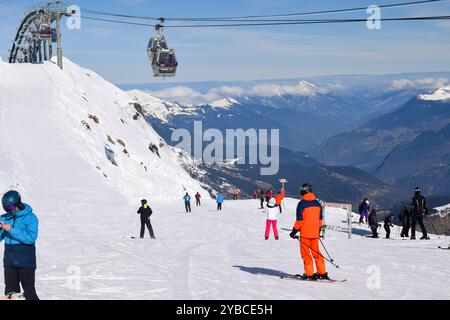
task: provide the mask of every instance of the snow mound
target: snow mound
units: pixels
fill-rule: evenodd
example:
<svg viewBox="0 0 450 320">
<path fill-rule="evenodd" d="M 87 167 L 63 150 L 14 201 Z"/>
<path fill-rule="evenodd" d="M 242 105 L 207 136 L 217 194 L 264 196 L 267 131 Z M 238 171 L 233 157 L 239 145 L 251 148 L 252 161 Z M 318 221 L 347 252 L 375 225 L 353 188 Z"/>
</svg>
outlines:
<svg viewBox="0 0 450 320">
<path fill-rule="evenodd" d="M 438 89 L 431 94 L 420 95 L 419 98 L 420 100 L 437 101 L 441 101 L 450 99 L 450 85 L 447 86 L 439 89 Z"/>
<path fill-rule="evenodd" d="M 77 193 L 86 188 L 95 192 L 109 193 L 114 198 L 122 196 L 124 201 L 135 203 L 144 198 L 155 200 L 179 199 L 186 191 L 195 192 L 201 189 L 200 185 L 188 175 L 178 162 L 178 153 L 169 147 L 145 120 L 143 107 L 126 93 L 102 78 L 94 72 L 83 68 L 65 58 L 63 72 L 53 63 L 32 65 L 0 63 L 0 153 L 0 189 L 5 190 L 8 186 L 18 184 L 31 193 L 44 190 L 49 198 L 59 197 L 64 189 Z M 146 101 L 156 110 L 163 110 L 164 102 L 146 95 Z"/>
</svg>

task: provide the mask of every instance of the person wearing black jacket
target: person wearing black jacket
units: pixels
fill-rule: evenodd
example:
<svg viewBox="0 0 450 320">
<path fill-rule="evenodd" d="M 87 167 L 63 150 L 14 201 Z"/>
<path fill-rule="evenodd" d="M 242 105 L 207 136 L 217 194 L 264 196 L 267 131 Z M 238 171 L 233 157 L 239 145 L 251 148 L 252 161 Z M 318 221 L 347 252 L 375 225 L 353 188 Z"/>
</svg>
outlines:
<svg viewBox="0 0 450 320">
<path fill-rule="evenodd" d="M 377 213 L 375 209 L 373 209 L 369 215 L 368 219 L 369 221 L 369 225 L 372 231 L 372 237 L 374 238 L 378 238 L 378 233 L 377 231 L 380 226 L 381 228 L 381 226 L 378 221 L 378 218 Z"/>
<path fill-rule="evenodd" d="M 410 217 L 410 213 L 409 211 L 405 206 L 402 211 L 399 215 L 399 219 L 401 222 L 403 227 L 400 234 L 401 238 L 405 238 L 404 237 L 408 238 L 409 236 L 409 230 L 411 226 Z"/>
<path fill-rule="evenodd" d="M 140 216 L 141 222 L 141 226 L 140 239 L 144 238 L 145 230 L 145 226 L 147 226 L 151 239 L 155 239 L 155 238 L 152 226 L 150 221 L 150 217 L 153 213 L 151 208 L 150 208 L 147 203 L 147 199 L 146 201 L 145 199 L 141 201 L 142 205 L 137 212 Z"/>
<path fill-rule="evenodd" d="M 411 228 L 411 239 L 414 240 L 416 239 L 415 235 L 416 225 L 418 222 L 420 226 L 423 234 L 423 236 L 419 239 L 424 240 L 429 240 L 426 229 L 423 222 L 423 217 L 428 214 L 428 211 L 426 199 L 421 195 L 421 189 L 417 186 L 415 190 L 415 195 L 412 199 L 411 206 L 411 215 L 412 219 Z"/>
<path fill-rule="evenodd" d="M 390 237 L 390 227 L 394 227 L 393 222 L 393 218 L 395 218 L 391 215 L 389 215 L 385 218 L 384 223 L 384 228 L 386 232 L 386 239 L 389 239 Z"/>
</svg>

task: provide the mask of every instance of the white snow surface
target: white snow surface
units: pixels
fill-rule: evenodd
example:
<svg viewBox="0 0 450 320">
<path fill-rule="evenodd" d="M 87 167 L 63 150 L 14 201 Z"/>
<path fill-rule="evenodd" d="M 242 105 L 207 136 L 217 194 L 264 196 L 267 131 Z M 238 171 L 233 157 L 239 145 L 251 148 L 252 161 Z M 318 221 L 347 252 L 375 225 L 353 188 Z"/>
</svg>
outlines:
<svg viewBox="0 0 450 320">
<path fill-rule="evenodd" d="M 322 299 L 450 299 L 450 252 L 438 249 L 438 245 L 447 246 L 448 240 L 434 237 L 429 241 L 403 241 L 397 238 L 397 228 L 392 233 L 394 240 L 366 238 L 368 227 L 354 224 L 353 239 L 346 239 L 346 212 L 338 209 L 326 210 L 326 223 L 329 227 L 324 243 L 340 269 L 327 264 L 330 277 L 349 281 L 335 284 L 301 282 L 296 280 L 280 279 L 279 275 L 304 273 L 298 243 L 288 237 L 294 222 L 298 200 L 286 198 L 284 212 L 277 221 L 281 240 L 264 240 L 265 215 L 255 200 L 225 201 L 223 212 L 216 212 L 214 202 L 178 165 L 175 153 L 166 147 L 160 149 L 161 159 L 147 149 L 150 142 L 158 143 L 160 138 L 143 119 L 133 120 L 132 116 L 136 113 L 127 95 L 92 72 L 81 68 L 66 60 L 63 73 L 52 64 L 34 65 L 11 65 L 0 62 L 0 185 L 3 189 L 17 183 L 25 201 L 32 206 L 40 221 L 39 237 L 37 244 L 38 264 L 36 284 L 41 299 L 71 300 L 76 299 Z M 146 231 L 145 239 L 131 239 L 139 233 L 140 223 L 136 213 L 141 197 L 148 197 L 153 211 L 152 222 L 157 240 L 150 240 Z M 185 185 L 191 195 L 198 190 L 203 194 L 203 206 L 186 215 L 182 199 Z M 113 165 L 106 159 L 104 148 L 106 143 L 115 153 L 118 166 Z M 121 145 L 106 142 L 108 133 L 113 139 L 123 139 L 131 157 L 124 154 Z M 99 125 L 86 117 L 94 113 L 99 119 Z M 89 132 L 80 124 L 83 119 L 93 128 Z M 380 270 L 379 284 L 370 272 Z M 141 160 L 148 165 L 148 173 L 140 165 Z M 0 271 L 0 284 L 4 274 Z"/>
<path fill-rule="evenodd" d="M 194 207 L 192 214 L 185 214 L 182 202 L 158 202 L 151 205 L 154 211 L 152 222 L 157 239 L 150 240 L 147 231 L 144 239 L 133 239 L 129 236 L 138 236 L 139 222 L 134 213 L 137 208 L 130 206 L 121 211 L 108 205 L 103 206 L 109 213 L 108 220 L 91 218 L 103 215 L 98 209 L 101 205 L 91 198 L 80 198 L 91 203 L 92 210 L 75 215 L 41 213 L 41 238 L 38 244 L 37 290 L 43 299 L 193 299 L 219 300 L 224 299 L 254 300 L 265 299 L 354 299 L 358 300 L 375 299 L 450 299 L 449 258 L 447 251 L 436 248 L 445 242 L 434 237 L 429 241 L 399 240 L 393 230 L 395 240 L 365 238 L 369 232 L 367 227 L 355 225 L 353 239 L 347 239 L 345 218 L 347 213 L 339 209 L 330 209 L 326 214 L 329 228 L 324 243 L 340 269 L 327 265 L 330 277 L 349 281 L 335 284 L 301 282 L 296 280 L 280 279 L 280 275 L 302 273 L 303 269 L 298 242 L 290 239 L 288 235 L 294 222 L 297 200 L 287 198 L 284 213 L 279 215 L 278 224 L 281 240 L 264 240 L 265 215 L 255 200 L 225 201 L 223 212 L 217 213 L 213 200 L 205 200 L 201 208 Z M 79 271 L 80 279 L 79 290 L 74 284 L 73 273 Z M 373 275 L 374 270 L 380 274 L 379 287 Z"/>
<path fill-rule="evenodd" d="M 433 93 L 429 94 L 420 95 L 419 98 L 419 99 L 423 100 L 436 101 L 441 101 L 450 99 L 450 85 L 449 85 L 442 88 L 435 90 Z"/>
</svg>

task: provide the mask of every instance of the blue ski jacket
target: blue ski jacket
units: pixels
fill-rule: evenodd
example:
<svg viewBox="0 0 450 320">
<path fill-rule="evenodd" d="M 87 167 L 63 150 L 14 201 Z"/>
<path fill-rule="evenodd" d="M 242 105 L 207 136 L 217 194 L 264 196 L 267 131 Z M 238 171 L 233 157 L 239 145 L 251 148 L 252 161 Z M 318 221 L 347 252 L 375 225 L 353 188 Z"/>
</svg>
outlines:
<svg viewBox="0 0 450 320">
<path fill-rule="evenodd" d="M 191 197 L 189 195 L 185 195 L 183 198 L 185 203 L 187 203 L 191 201 Z"/>
<path fill-rule="evenodd" d="M 217 195 L 216 201 L 218 202 L 216 203 L 223 203 L 224 199 L 222 195 Z"/>
<path fill-rule="evenodd" d="M 8 224 L 12 226 L 10 232 L 0 229 L 0 241 L 5 241 L 4 263 L 4 267 L 19 268 L 36 268 L 36 252 L 35 245 L 38 235 L 38 226 L 39 222 L 30 205 L 24 204 L 24 209 L 20 211 L 10 214 L 5 214 L 0 217 L 0 222 L 3 224 Z"/>
</svg>

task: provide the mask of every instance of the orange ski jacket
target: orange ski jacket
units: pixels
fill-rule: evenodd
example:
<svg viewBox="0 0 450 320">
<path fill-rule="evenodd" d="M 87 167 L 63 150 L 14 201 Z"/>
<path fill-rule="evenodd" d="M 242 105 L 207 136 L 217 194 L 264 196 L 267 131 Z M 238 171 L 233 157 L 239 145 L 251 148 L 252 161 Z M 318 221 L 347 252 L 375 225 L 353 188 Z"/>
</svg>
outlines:
<svg viewBox="0 0 450 320">
<path fill-rule="evenodd" d="M 295 225 L 294 224 L 294 229 L 300 232 L 302 238 L 312 239 L 316 239 L 320 237 L 320 229 L 323 224 L 323 210 L 321 205 L 314 194 L 310 192 L 303 196 L 297 207 L 296 215 L 297 214 Z"/>
</svg>

